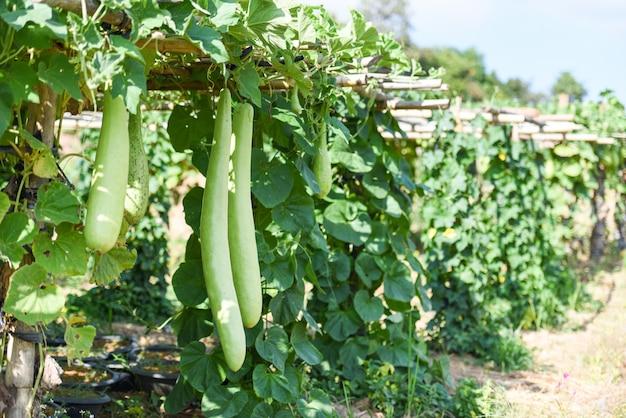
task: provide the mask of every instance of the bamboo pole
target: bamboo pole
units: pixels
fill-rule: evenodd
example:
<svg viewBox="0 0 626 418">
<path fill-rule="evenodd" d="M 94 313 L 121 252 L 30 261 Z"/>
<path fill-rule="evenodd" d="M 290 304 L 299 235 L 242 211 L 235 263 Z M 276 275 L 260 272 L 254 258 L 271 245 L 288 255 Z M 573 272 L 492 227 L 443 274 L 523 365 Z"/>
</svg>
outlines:
<svg viewBox="0 0 626 418">
<path fill-rule="evenodd" d="M 380 87 L 383 91 L 416 90 L 416 91 L 423 90 L 435 90 L 441 88 L 442 84 L 442 79 L 415 79 L 410 81 L 384 81 L 380 83 Z"/>
<path fill-rule="evenodd" d="M 335 79 L 335 85 L 342 87 L 354 87 L 363 86 L 367 85 L 368 81 L 368 75 L 365 73 L 355 73 L 351 74 L 338 75 Z"/>
<path fill-rule="evenodd" d="M 569 141 L 587 141 L 592 142 L 597 141 L 599 137 L 595 134 L 583 133 L 567 133 L 569 134 L 565 134 L 565 139 Z"/>
<path fill-rule="evenodd" d="M 541 141 L 559 141 L 564 139 L 564 138 L 563 134 L 557 133 L 535 133 L 530 136 L 532 140 Z"/>
<path fill-rule="evenodd" d="M 198 55 L 204 55 L 201 49 L 188 39 L 180 37 L 167 37 L 159 31 L 152 34 L 151 38 L 138 40 L 136 44 L 139 48 L 147 48 L 154 49 L 161 53 L 168 53 L 181 54 L 190 53 Z"/>
<path fill-rule="evenodd" d="M 405 139 L 410 140 L 417 140 L 432 139 L 433 137 L 432 132 L 414 132 L 412 131 L 408 132 L 404 132 L 405 137 L 400 134 L 396 134 L 386 131 L 382 131 L 384 132 L 380 132 L 381 136 L 385 139 L 390 140 L 401 140 Z"/>
<path fill-rule="evenodd" d="M 533 119 L 535 119 L 540 122 L 573 122 L 575 119 L 575 115 L 571 114 L 546 114 L 542 115 L 538 115 L 538 116 Z"/>
<path fill-rule="evenodd" d="M 405 109 L 445 109 L 449 107 L 450 101 L 449 99 L 429 99 L 418 101 L 405 101 L 397 99 L 392 99 L 386 101 L 387 108 L 394 110 Z"/>
<path fill-rule="evenodd" d="M 578 130 L 584 129 L 585 126 L 571 122 L 549 122 L 542 127 L 542 131 L 548 133 L 566 133 Z"/>
<path fill-rule="evenodd" d="M 400 109 L 396 110 L 391 110 L 391 114 L 396 118 L 421 118 L 425 119 L 432 118 L 433 114 L 432 110 L 428 109 Z"/>
<path fill-rule="evenodd" d="M 436 123 L 418 124 L 410 123 L 402 121 L 398 121 L 398 125 L 403 131 L 408 132 L 432 132 L 436 131 Z"/>
</svg>

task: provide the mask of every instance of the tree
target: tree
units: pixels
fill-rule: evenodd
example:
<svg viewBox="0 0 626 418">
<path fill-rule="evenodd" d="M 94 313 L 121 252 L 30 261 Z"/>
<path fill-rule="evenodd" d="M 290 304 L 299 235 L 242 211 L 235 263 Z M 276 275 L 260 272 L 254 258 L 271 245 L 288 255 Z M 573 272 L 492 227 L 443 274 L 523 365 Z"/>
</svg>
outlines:
<svg viewBox="0 0 626 418">
<path fill-rule="evenodd" d="M 586 90 L 582 84 L 569 72 L 565 71 L 560 74 L 553 86 L 551 91 L 553 95 L 563 94 L 567 94 L 572 100 L 580 100 L 587 94 Z"/>
<path fill-rule="evenodd" d="M 367 20 L 373 23 L 380 32 L 393 32 L 397 39 L 404 44 L 410 44 L 410 33 L 412 29 L 412 25 L 409 18 L 410 15 L 407 9 L 408 4 L 407 0 L 391 0 L 382 2 L 363 1 L 360 7 Z"/>
</svg>

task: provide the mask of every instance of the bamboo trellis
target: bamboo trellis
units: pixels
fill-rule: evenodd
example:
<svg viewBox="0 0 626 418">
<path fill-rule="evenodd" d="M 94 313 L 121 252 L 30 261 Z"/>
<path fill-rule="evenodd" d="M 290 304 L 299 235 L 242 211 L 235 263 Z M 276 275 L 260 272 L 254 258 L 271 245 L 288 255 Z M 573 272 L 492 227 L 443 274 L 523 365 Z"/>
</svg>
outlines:
<svg viewBox="0 0 626 418">
<path fill-rule="evenodd" d="M 475 126 L 473 122 L 478 118 L 482 118 L 491 123 L 512 125 L 513 129 L 512 136 L 513 140 L 531 140 L 543 143 L 542 147 L 548 147 L 563 141 L 578 141 L 591 142 L 606 145 L 614 144 L 619 140 L 626 140 L 626 133 L 617 133 L 610 136 L 601 136 L 596 133 L 584 132 L 589 130 L 585 126 L 574 122 L 575 114 L 541 114 L 538 109 L 530 108 L 514 108 L 508 107 L 500 109 L 487 108 L 481 109 L 463 109 L 459 108 L 451 110 L 456 121 L 455 131 L 480 136 L 482 132 L 480 127 Z M 406 110 L 408 111 L 392 111 L 393 116 L 397 119 L 406 136 L 386 131 L 382 133 L 383 137 L 389 139 L 432 139 L 435 130 L 431 121 L 432 113 Z"/>
</svg>

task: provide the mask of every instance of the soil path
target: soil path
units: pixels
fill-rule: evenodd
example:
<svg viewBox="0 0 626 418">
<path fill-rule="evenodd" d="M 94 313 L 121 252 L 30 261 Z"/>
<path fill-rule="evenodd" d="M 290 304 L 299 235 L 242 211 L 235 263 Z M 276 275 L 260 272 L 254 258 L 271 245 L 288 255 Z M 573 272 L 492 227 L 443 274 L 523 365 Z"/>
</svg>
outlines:
<svg viewBox="0 0 626 418">
<path fill-rule="evenodd" d="M 541 331 L 524 333 L 523 340 L 533 350 L 535 363 L 533 370 L 513 373 L 502 373 L 486 370 L 460 358 L 451 358 L 451 371 L 454 378 L 473 377 L 482 382 L 491 381 L 502 388 L 508 417 L 615 417 L 626 418 L 626 268 L 620 271 L 601 275 L 591 291 L 605 301 L 604 308 L 595 314 L 577 315 L 573 320 L 577 326 L 571 331 Z"/>
</svg>

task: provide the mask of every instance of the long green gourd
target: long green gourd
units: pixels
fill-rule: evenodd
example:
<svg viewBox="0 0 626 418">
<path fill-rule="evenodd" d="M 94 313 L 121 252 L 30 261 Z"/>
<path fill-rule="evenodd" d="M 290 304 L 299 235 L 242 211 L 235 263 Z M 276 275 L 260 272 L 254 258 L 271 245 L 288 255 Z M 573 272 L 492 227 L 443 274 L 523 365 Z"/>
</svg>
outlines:
<svg viewBox="0 0 626 418">
<path fill-rule="evenodd" d="M 136 225 L 143 217 L 147 211 L 149 200 L 149 166 L 147 157 L 143 146 L 142 125 L 142 117 L 140 108 L 138 107 L 136 114 L 130 114 L 129 119 L 129 165 L 128 178 L 124 208 L 125 212 L 124 218 L 129 225 Z"/>
<path fill-rule="evenodd" d="M 255 230 L 252 207 L 250 185 L 252 136 L 254 111 L 252 105 L 246 103 L 238 106 L 234 114 L 233 127 L 234 148 L 231 157 L 232 167 L 231 188 L 228 201 L 228 226 L 231 263 L 235 288 L 240 307 L 244 327 L 250 328 L 254 327 L 260 319 L 262 308 L 262 298 L 261 279 L 255 235 Z"/>
<path fill-rule="evenodd" d="M 129 165 L 129 147 L 128 114 L 125 104 L 121 96 L 113 98 L 108 90 L 104 95 L 103 117 L 90 191 L 88 199 L 84 233 L 87 246 L 92 249 L 103 253 L 112 249 L 116 242 L 120 231 L 124 214 L 124 204 Z"/>
<path fill-rule="evenodd" d="M 223 89 L 219 97 L 213 137 L 214 141 L 210 154 L 203 197 L 200 224 L 200 242 L 204 276 L 210 305 L 227 365 L 233 371 L 239 370 L 244 361 L 246 352 L 245 335 L 238 301 L 233 281 L 228 240 L 228 187 L 230 146 L 232 130 L 232 107 L 230 91 Z"/>
<path fill-rule="evenodd" d="M 317 153 L 314 158 L 313 165 L 313 171 L 320 189 L 318 194 L 320 198 L 326 197 L 330 191 L 332 184 L 332 170 L 330 156 L 327 143 L 327 132 L 325 123 L 322 123 L 319 134 L 317 144 Z"/>
</svg>

